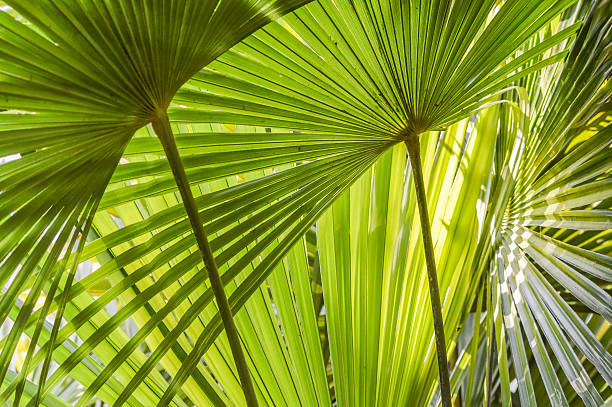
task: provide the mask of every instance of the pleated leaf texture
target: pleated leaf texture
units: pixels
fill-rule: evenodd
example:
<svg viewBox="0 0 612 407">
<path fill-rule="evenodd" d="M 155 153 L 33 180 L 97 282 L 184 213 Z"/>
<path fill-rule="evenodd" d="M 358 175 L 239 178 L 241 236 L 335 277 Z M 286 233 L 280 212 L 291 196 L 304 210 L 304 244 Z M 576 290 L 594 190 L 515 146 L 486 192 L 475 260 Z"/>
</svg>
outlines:
<svg viewBox="0 0 612 407">
<path fill-rule="evenodd" d="M 178 148 L 233 311 L 260 406 L 426 406 L 440 403 L 433 327 L 415 193 L 404 141 L 408 135 L 419 134 L 443 310 L 453 397 L 468 405 L 600 405 L 612 396 L 610 210 L 612 204 L 610 135 L 610 1 L 557 0 L 459 1 L 379 0 L 255 1 L 239 0 L 5 0 L 0 6 L 0 109 L 0 156 L 13 160 L 0 165 L 0 391 L 0 405 L 90 406 L 97 400 L 114 406 L 244 406 L 244 396 L 202 260 L 162 145 L 149 124 L 159 112 L 168 112 Z"/>
</svg>

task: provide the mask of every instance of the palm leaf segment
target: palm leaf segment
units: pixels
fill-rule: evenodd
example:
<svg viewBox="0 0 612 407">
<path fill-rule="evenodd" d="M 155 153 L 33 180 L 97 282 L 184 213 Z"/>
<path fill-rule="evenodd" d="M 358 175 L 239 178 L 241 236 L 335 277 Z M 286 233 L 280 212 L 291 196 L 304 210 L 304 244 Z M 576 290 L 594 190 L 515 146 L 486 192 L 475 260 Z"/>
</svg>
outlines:
<svg viewBox="0 0 612 407">
<path fill-rule="evenodd" d="M 217 219 L 206 224 L 226 284 L 236 277 L 241 283 L 229 299 L 234 312 L 240 308 L 271 272 L 288 249 L 330 203 L 406 131 L 419 132 L 444 127 L 496 100 L 492 97 L 520 77 L 563 58 L 563 52 L 515 71 L 572 34 L 577 27 L 573 26 L 508 63 L 507 58 L 544 23 L 573 2 L 567 1 L 507 2 L 492 17 L 493 1 L 461 6 L 449 1 L 426 4 L 394 2 L 380 4 L 343 2 L 317 2 L 258 32 L 194 77 L 176 96 L 169 110 L 171 118 L 177 123 L 230 122 L 249 133 L 237 134 L 202 133 L 207 125 L 178 125 L 174 130 L 193 134 L 176 137 L 180 148 L 188 148 L 187 171 L 191 183 L 201 183 L 238 173 L 299 163 L 303 164 L 234 186 L 217 187 L 196 199 L 204 220 Z M 76 169 L 74 163 L 63 163 L 80 176 L 101 176 L 97 183 L 84 180 L 76 185 L 105 185 L 133 131 L 150 120 L 151 109 L 160 108 L 183 82 L 166 78 L 158 69 L 159 61 L 179 64 L 180 58 L 163 59 L 157 48 L 139 47 L 145 40 L 130 31 L 109 33 L 127 43 L 117 49 L 110 44 L 97 44 L 93 35 L 121 24 L 100 25 L 85 42 L 71 45 L 66 70 L 83 65 L 69 86 L 94 82 L 105 103 L 82 102 L 57 104 L 63 86 L 48 90 L 54 107 L 39 101 L 10 102 L 5 107 L 42 113 L 35 117 L 6 115 L 8 137 L 24 127 L 32 136 L 8 153 L 35 151 L 19 160 L 18 167 L 32 154 L 50 154 L 50 146 L 73 151 L 73 159 L 84 167 L 92 126 L 109 125 L 99 132 L 99 139 L 107 140 L 117 154 L 98 168 L 109 168 L 106 176 Z M 171 275 L 174 279 L 196 268 L 202 259 L 189 254 L 194 240 L 174 241 L 190 230 L 181 207 L 169 201 L 171 207 L 88 245 L 82 259 L 109 252 L 118 256 L 81 284 L 72 286 L 66 297 L 73 299 L 97 282 L 120 271 L 132 276 L 134 261 L 144 261 L 134 281 L 180 258 Z M 111 187 L 99 203 L 101 208 L 143 202 L 147 203 L 174 188 L 166 161 L 141 160 L 145 153 L 160 155 L 161 145 L 143 134 L 126 147 L 136 158 L 118 167 L 111 181 L 123 186 L 128 179 L 140 182 L 120 189 Z M 37 27 L 48 51 L 79 37 L 72 25 L 86 20 L 93 9 L 103 20 L 106 15 L 95 7 L 67 6 L 63 9 L 57 3 L 37 16 L 28 15 L 25 6 L 14 5 Z M 161 342 L 150 360 L 130 380 L 118 399 L 138 403 L 131 396 L 154 366 L 178 340 L 178 334 L 195 320 L 213 297 L 208 289 Z M 169 401 L 183 382 L 198 372 L 197 363 L 223 327 L 217 315 L 212 318 L 179 369 L 164 399 Z M 86 353 L 106 338 L 90 333 L 92 340 L 82 345 L 76 357 L 68 358 L 55 381 L 82 361 Z M 45 21 L 73 21 L 60 38 L 45 29 Z M 159 283 L 147 295 L 136 295 L 133 310 L 149 306 L 149 298 L 165 288 Z M 127 251 L 119 246 L 158 230 L 154 238 Z M 118 355 L 106 368 L 109 376 L 131 355 L 129 350 Z M 114 18 L 135 19 L 143 15 L 116 5 Z M 6 25 L 35 38 L 40 34 L 7 17 Z M 101 60 L 127 71 L 117 75 L 94 68 Z M 131 94 L 136 88 L 147 92 L 136 91 L 138 103 L 116 103 L 117 94 Z M 68 127 L 64 116 L 54 135 L 53 116 L 69 113 L 75 122 Z M 132 344 L 136 345 L 164 323 L 157 319 Z M 81 151 L 71 137 L 80 131 L 66 130 L 87 128 Z M 89 313 L 101 309 L 109 297 L 89 300 Z M 193 44 L 180 35 L 161 38 L 163 43 Z M 237 276 L 260 256 L 261 261 L 245 279 Z M 155 83 L 150 87 L 123 83 L 130 70 L 137 83 Z M 126 315 L 115 317 L 106 329 L 115 329 Z M 74 317 L 85 324 L 88 314 L 81 310 Z M 230 45 L 230 41 L 208 56 L 212 59 Z M 260 133 L 262 127 L 285 129 L 271 133 Z M 1 205 L 8 210 L 21 209 L 21 204 Z M 83 44 L 96 44 L 94 57 Z M 59 78 L 39 80 L 43 88 Z M 183 81 L 194 72 L 178 70 Z M 18 71 L 24 69 L 22 60 L 12 62 Z M 100 379 L 88 395 L 107 383 Z M 78 324 L 65 329 L 65 337 L 78 328 Z M 167 313 L 179 306 L 168 300 Z M 159 252 L 156 263 L 145 256 Z M 199 288 L 194 281 L 183 290 Z M 124 68 L 126 53 L 132 64 Z M 14 80 L 24 89 L 23 77 Z M 153 61 L 144 68 L 136 62 Z M 171 56 L 178 52 L 174 47 L 168 47 Z M 15 289 L 28 286 L 23 280 Z M 108 95 L 98 89 L 113 89 Z M 117 134 L 112 144 L 108 134 Z M 197 12 L 181 14 L 185 19 Z M 32 247 L 31 240 L 22 247 Z"/>
</svg>

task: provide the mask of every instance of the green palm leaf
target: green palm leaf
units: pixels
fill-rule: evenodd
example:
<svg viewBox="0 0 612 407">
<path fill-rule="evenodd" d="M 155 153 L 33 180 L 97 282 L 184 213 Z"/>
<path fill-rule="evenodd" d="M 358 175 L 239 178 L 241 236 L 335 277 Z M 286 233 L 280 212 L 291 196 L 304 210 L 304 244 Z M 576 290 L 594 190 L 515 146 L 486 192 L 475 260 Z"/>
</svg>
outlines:
<svg viewBox="0 0 612 407">
<path fill-rule="evenodd" d="M 567 39 L 578 26 L 571 26 L 503 67 L 499 68 L 520 44 L 538 30 L 543 15 L 556 15 L 571 3 L 559 2 L 543 3 L 522 9 L 508 3 L 486 25 L 491 3 L 467 6 L 447 2 L 433 3 L 423 8 L 412 2 L 405 10 L 400 1 L 378 4 L 343 2 L 339 3 L 319 2 L 308 6 L 263 29 L 217 60 L 178 93 L 175 102 L 183 106 L 170 109 L 171 118 L 177 121 L 230 121 L 235 124 L 286 128 L 306 132 L 318 131 L 340 135 L 370 135 L 402 142 L 405 135 L 443 127 L 495 101 L 495 94 L 524 75 L 561 59 L 565 53 L 559 53 L 540 61 L 533 61 L 545 50 Z M 472 60 L 486 55 L 482 71 Z M 465 20 L 475 20 L 469 27 L 450 23 Z M 525 22 L 520 25 L 504 24 L 506 18 Z M 452 89 L 462 94 L 461 99 L 447 94 Z M 530 66 L 517 72 L 515 70 L 529 62 Z M 440 27 L 440 32 L 433 32 L 427 27 Z M 437 48 L 440 42 L 453 46 Z M 518 41 L 503 40 L 517 36 Z M 496 49 L 494 53 L 486 53 L 486 49 Z M 436 25 L 439 20 L 449 24 Z"/>
<path fill-rule="evenodd" d="M 609 27 L 610 3 L 604 2 L 580 9 L 588 15 L 584 27 L 558 77 L 548 88 L 537 83 L 546 78 L 536 78 L 532 83 L 532 99 L 542 101 L 532 109 L 533 124 L 525 139 L 524 152 L 518 163 L 516 186 L 500 224 L 495 251 L 497 255 L 491 282 L 494 292 L 501 293 L 503 305 L 503 324 L 510 342 L 515 374 L 522 404 L 549 398 L 552 405 L 572 405 L 567 392 L 577 394 L 586 405 L 603 405 L 601 392 L 608 393 L 612 368 L 608 345 L 587 326 L 584 317 L 571 308 L 582 302 L 581 312 L 593 312 L 610 321 L 610 262 L 609 253 L 602 246 L 586 245 L 589 235 L 569 237 L 571 230 L 589 231 L 603 237 L 609 227 L 605 221 L 609 206 L 607 187 L 609 164 L 602 165 L 602 160 L 609 162 L 610 156 L 605 101 L 609 99 L 609 89 L 604 84 L 609 76 L 610 66 L 608 59 L 598 57 L 607 40 L 599 41 L 602 27 Z M 531 383 L 534 366 L 538 371 L 547 395 L 536 396 Z M 588 372 L 581 359 L 583 355 L 595 369 Z M 515 331 L 524 327 L 527 341 Z M 530 347 L 531 368 L 525 352 Z M 500 380 L 504 381 L 501 369 L 507 370 L 499 363 Z M 497 344 L 505 348 L 505 338 Z"/>
<path fill-rule="evenodd" d="M 538 370 L 552 403 L 572 403 L 568 385 L 587 403 L 603 402 L 610 374 L 609 347 L 575 311 L 579 304 L 609 320 L 610 259 L 605 244 L 610 226 L 609 135 L 604 118 L 609 109 L 608 2 L 569 8 L 575 1 L 316 1 L 280 18 L 306 1 L 46 1 L 42 2 L 4 1 L 13 8 L 0 13 L 1 94 L 0 155 L 19 154 L 19 159 L 0 166 L 0 243 L 1 313 L 13 326 L 0 340 L 0 402 L 59 404 L 58 391 L 75 379 L 81 391 L 69 401 L 85 406 L 94 396 L 112 405 L 242 405 L 244 381 L 234 343 L 221 334 L 225 326 L 203 269 L 218 268 L 253 383 L 253 394 L 261 405 L 399 405 L 448 402 L 444 389 L 440 394 L 428 292 L 415 197 L 403 140 L 418 133 L 437 265 L 448 354 L 440 356 L 442 373 L 450 356 L 452 393 L 468 392 L 473 405 L 501 394 L 505 406 L 515 392 L 509 378 L 518 377 L 521 403 L 540 401 Z M 319 260 L 333 378 L 330 392 L 317 321 L 321 307 L 313 304 L 309 271 Z M 8 368 L 22 332 L 31 346 L 18 375 Z M 318 261 L 308 260 L 304 235 L 317 223 Z M 487 314 L 467 316 L 482 285 L 478 303 Z M 583 17 L 587 21 L 567 53 Z M 581 367 L 584 354 L 595 369 Z M 85 264 L 97 264 L 81 276 Z M 211 253 L 201 255 L 203 241 Z M 42 292 L 44 306 L 35 306 Z"/>
<path fill-rule="evenodd" d="M 65 290 L 71 286 L 77 264 L 66 264 L 67 258 L 55 265 L 65 245 L 70 250 L 79 239 L 81 249 L 103 192 L 128 142 L 136 130 L 149 122 L 168 106 L 177 89 L 196 72 L 220 54 L 278 14 L 289 11 L 304 2 L 225 1 L 218 2 L 160 1 L 149 2 L 74 2 L 68 1 L 4 2 L 21 16 L 21 22 L 8 12 L 1 13 L 3 69 L 1 87 L 3 106 L 12 110 L 3 114 L 2 155 L 20 153 L 29 155 L 4 167 L 2 175 L 2 227 L 12 231 L 3 237 L 2 256 L 4 260 L 0 282 L 4 286 L 19 265 L 19 271 L 2 297 L 1 312 L 4 321 L 17 296 L 27 287 L 31 289 L 0 354 L 0 382 L 4 381 L 10 357 L 45 282 L 52 281 L 41 316 L 45 316 L 58 289 L 63 270 L 69 266 L 71 273 L 65 283 Z M 61 300 L 48 348 L 53 347 L 66 302 Z M 40 318 L 32 337 L 29 357 L 34 352 L 44 319 Z M 25 381 L 21 375 L 13 402 L 18 405 Z M 50 360 L 47 356 L 44 363 L 40 388 L 43 388 Z M 229 16 L 235 18 L 235 25 L 225 24 Z M 44 252 L 54 242 L 48 257 Z M 26 285 L 27 279 L 34 279 L 31 285 Z M 19 114 L 18 110 L 36 114 Z"/>
</svg>

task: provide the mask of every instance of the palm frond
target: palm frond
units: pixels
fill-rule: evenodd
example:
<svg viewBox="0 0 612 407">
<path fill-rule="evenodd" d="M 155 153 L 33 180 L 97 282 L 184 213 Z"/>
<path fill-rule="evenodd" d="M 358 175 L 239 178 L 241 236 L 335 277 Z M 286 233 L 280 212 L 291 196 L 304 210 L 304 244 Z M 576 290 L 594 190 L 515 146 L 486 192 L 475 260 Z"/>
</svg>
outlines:
<svg viewBox="0 0 612 407">
<path fill-rule="evenodd" d="M 610 312 L 612 189 L 610 182 L 610 1 L 559 0 L 498 2 L 327 0 L 309 1 L 126 1 L 10 0 L 0 4 L 0 35 L 0 117 L 0 157 L 15 155 L 18 159 L 0 165 L 0 313 L 6 323 L 0 330 L 0 403 L 89 406 L 93 397 L 110 405 L 244 405 L 244 398 L 232 340 L 221 334 L 227 326 L 206 273 L 217 266 L 238 331 L 259 405 L 436 405 L 445 399 L 439 387 L 423 243 L 404 139 L 418 133 L 440 289 L 452 393 L 472 403 L 534 404 L 546 396 L 553 405 L 573 405 L 575 393 L 586 405 L 599 405 L 610 397 Z M 18 370 L 12 362 L 16 347 L 29 347 Z M 211 256 L 202 255 L 199 228 L 210 244 Z M 159 118 L 171 120 L 160 143 Z M 324 292 L 312 294 L 311 285 L 321 284 Z M 180 185 L 177 167 L 185 167 Z"/>
</svg>

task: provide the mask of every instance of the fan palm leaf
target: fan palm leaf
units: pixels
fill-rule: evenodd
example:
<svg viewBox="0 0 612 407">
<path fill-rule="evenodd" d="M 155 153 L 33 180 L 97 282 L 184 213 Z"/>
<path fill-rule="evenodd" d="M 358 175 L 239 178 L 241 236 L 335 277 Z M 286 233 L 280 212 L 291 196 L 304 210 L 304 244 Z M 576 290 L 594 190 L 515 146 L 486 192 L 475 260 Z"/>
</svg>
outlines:
<svg viewBox="0 0 612 407">
<path fill-rule="evenodd" d="M 304 2 L 225 1 L 221 2 L 157 1 L 128 4 L 120 2 L 70 2 L 66 1 L 18 2 L 6 1 L 25 20 L 19 21 L 7 12 L 2 12 L 3 104 L 8 109 L 26 111 L 34 115 L 9 113 L 3 115 L 3 155 L 32 152 L 29 156 L 3 167 L 3 226 L 12 231 L 4 237 L 1 257 L 5 259 L 0 282 L 4 287 L 18 265 L 23 265 L 3 296 L 2 317 L 6 318 L 11 306 L 38 265 L 44 262 L 0 354 L 0 381 L 4 381 L 10 355 L 45 281 L 52 280 L 44 310 L 48 310 L 57 290 L 62 270 L 69 266 L 72 271 L 64 286 L 70 287 L 77 264 L 55 263 L 65 245 L 82 247 L 100 199 L 126 145 L 136 130 L 156 118 L 167 107 L 178 88 L 197 71 L 278 13 L 287 12 Z M 237 338 L 222 288 L 218 299 L 233 344 Z M 65 305 L 61 303 L 49 343 L 52 349 Z M 31 355 L 38 341 L 43 322 L 40 318 L 31 343 Z M 248 373 L 242 359 L 238 365 L 247 394 Z M 24 383 L 22 375 L 16 391 L 15 404 L 19 402 Z M 43 387 L 50 361 L 48 356 L 44 363 L 41 383 Z M 212 261 L 207 267 L 213 281 L 218 277 Z M 43 260 L 44 251 L 54 242 L 50 256 Z M 27 175 L 23 170 L 34 162 L 38 163 Z M 231 16 L 237 20 L 228 26 L 224 21 Z M 14 133 L 19 133 L 19 142 L 14 142 Z M 92 165 L 97 171 L 87 171 L 87 165 Z"/>
<path fill-rule="evenodd" d="M 601 320 L 610 320 L 610 256 L 605 246 L 588 244 L 590 238 L 606 236 L 609 225 L 605 222 L 610 203 L 606 180 L 609 176 L 609 112 L 605 106 L 611 95 L 606 82 L 610 74 L 610 62 L 603 50 L 609 42 L 600 35 L 608 35 L 610 2 L 601 2 L 580 10 L 587 15 L 584 26 L 568 58 L 561 67 L 556 80 L 548 81 L 545 76 L 527 81 L 525 85 L 532 91 L 531 99 L 540 101 L 531 110 L 532 125 L 521 144 L 525 146 L 517 160 L 516 177 L 512 194 L 505 202 L 506 208 L 495 231 L 492 248 L 496 253 L 487 279 L 492 286 L 487 315 L 492 330 L 495 325 L 497 343 L 488 346 L 488 352 L 497 347 L 500 385 L 503 390 L 502 404 L 510 405 L 510 385 L 505 350 L 508 343 L 521 404 L 530 405 L 549 397 L 551 405 L 572 405 L 568 392 L 578 395 L 585 405 L 603 405 L 602 392 L 609 397 L 610 373 L 612 369 L 608 343 L 602 335 L 608 331 L 605 325 L 593 331 L 578 312 L 599 313 Z M 533 370 L 539 370 L 539 377 L 547 393 L 538 397 L 533 384 Z M 585 358 L 593 368 L 589 373 L 583 363 Z"/>
<path fill-rule="evenodd" d="M 520 281 L 502 293 L 503 280 L 512 278 L 511 252 L 523 253 L 519 239 L 555 243 L 553 258 L 527 253 L 527 260 L 544 266 L 594 311 L 605 316 L 604 292 L 570 267 L 586 267 L 599 278 L 609 271 L 606 254 L 534 228 L 547 226 L 599 230 L 609 227 L 607 208 L 587 206 L 606 199 L 606 132 L 592 137 L 600 148 L 578 143 L 571 159 L 554 155 L 558 168 L 548 157 L 569 147 L 579 129 L 607 106 L 607 59 L 585 49 L 605 50 L 605 12 L 593 13 L 550 93 L 537 94 L 536 72 L 556 72 L 585 13 L 565 12 L 563 25 L 552 23 L 573 1 L 484 2 L 316 1 L 253 32 L 269 20 L 305 2 L 229 2 L 72 2 L 55 0 L 36 4 L 6 1 L 15 10 L 2 13 L 2 108 L 1 155 L 20 154 L 20 159 L 2 165 L 0 207 L 3 230 L 2 284 L 8 286 L 0 311 L 15 324 L 3 341 L 1 401 L 54 403 L 53 389 L 70 376 L 86 387 L 77 404 L 85 406 L 94 395 L 114 405 L 227 405 L 244 403 L 230 342 L 220 335 L 224 326 L 204 270 L 199 227 L 210 239 L 210 256 L 222 277 L 253 381 L 254 396 L 263 405 L 331 405 L 309 283 L 304 235 L 322 215 L 317 230 L 336 397 L 339 405 L 430 402 L 436 390 L 437 373 L 424 276 L 425 261 L 403 141 L 419 133 L 435 249 L 450 356 L 457 347 L 456 327 L 464 322 L 483 276 L 494 271 L 483 308 L 505 310 L 540 345 L 537 361 L 548 374 L 544 383 L 554 389 L 565 385 L 555 362 L 543 355 L 543 337 L 567 353 L 560 366 L 574 384 L 580 370 L 561 331 L 549 322 L 560 312 L 529 318 L 530 312 L 554 305 L 531 301 L 529 309 L 513 303 Z M 483 384 L 465 367 L 468 359 L 490 360 L 496 343 L 504 401 L 510 398 L 509 376 L 530 365 L 523 336 L 487 311 L 486 327 L 472 336 L 480 358 L 463 351 L 449 383 L 455 391 L 468 376 L 478 397 Z M 17 378 L 6 369 L 21 332 L 32 338 L 28 359 Z M 102 264 L 82 279 L 72 280 L 80 261 Z M 54 360 L 53 373 L 36 381 L 34 367 Z M 527 98 L 543 98 L 537 105 L 546 115 L 528 109 Z M 524 400 L 535 398 L 533 385 L 519 388 Z M 462 215 L 479 206 L 479 220 Z M 50 327 L 44 318 L 56 310 L 58 318 Z M 41 309 L 34 306 L 42 292 L 47 300 Z M 590 338 L 584 349 L 602 351 Z M 523 85 L 517 100 L 508 88 Z M 587 333 L 574 315 L 575 332 Z M 31 291 L 23 303 L 16 301 L 26 288 Z M 598 390 L 588 389 L 588 397 L 596 402 Z M 562 182 L 571 189 L 551 194 Z M 464 119 L 486 108 L 475 120 Z"/>
</svg>

